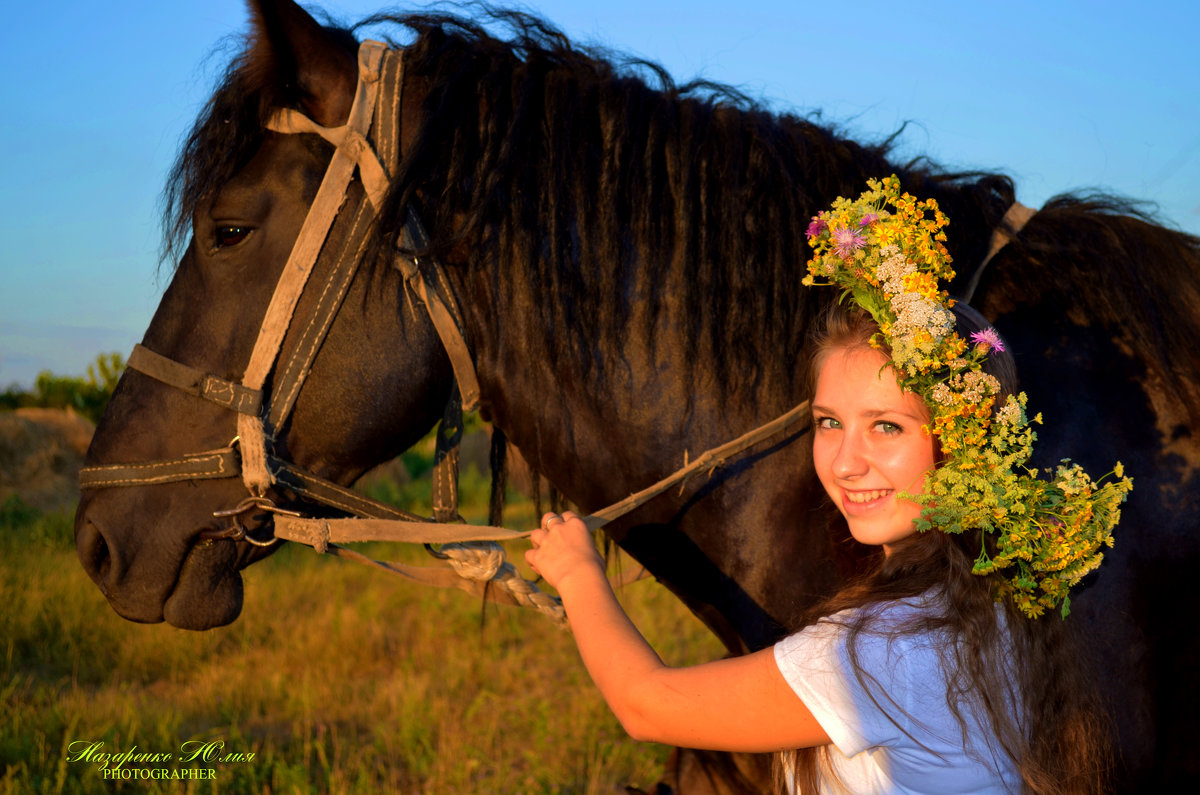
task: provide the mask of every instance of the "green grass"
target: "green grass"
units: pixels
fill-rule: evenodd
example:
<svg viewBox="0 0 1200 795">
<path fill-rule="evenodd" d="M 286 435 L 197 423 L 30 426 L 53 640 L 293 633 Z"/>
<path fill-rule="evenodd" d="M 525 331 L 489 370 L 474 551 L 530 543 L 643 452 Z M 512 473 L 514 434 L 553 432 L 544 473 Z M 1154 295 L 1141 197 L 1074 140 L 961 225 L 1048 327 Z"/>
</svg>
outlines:
<svg viewBox="0 0 1200 795">
<path fill-rule="evenodd" d="M 0 751 L 0 793 L 209 792 L 298 793 L 610 793 L 627 783 L 647 787 L 658 779 L 669 749 L 628 739 L 591 685 L 568 634 L 531 609 L 485 607 L 458 590 L 434 591 L 293 545 L 247 570 L 244 614 L 232 626 L 200 633 L 126 622 L 112 611 L 75 559 L 69 514 L 39 515 L 12 500 L 0 509 Z M 105 752 L 176 753 L 186 741 L 222 740 L 225 753 L 254 754 L 252 761 L 178 765 L 214 769 L 212 781 L 105 780 L 94 763 L 67 760 L 72 742 L 103 742 Z M 621 600 L 666 660 L 682 665 L 722 654 L 719 644 L 673 597 L 650 579 L 625 587 Z M 372 545 L 367 553 L 412 563 L 433 563 L 421 550 Z M 476 496 L 464 513 L 479 522 L 478 494 L 487 484 L 466 476 L 463 490 Z M 527 504 L 507 516 L 510 527 L 534 521 Z M 421 498 L 418 480 L 391 497 Z M 518 547 L 508 556 L 526 572 Z"/>
</svg>

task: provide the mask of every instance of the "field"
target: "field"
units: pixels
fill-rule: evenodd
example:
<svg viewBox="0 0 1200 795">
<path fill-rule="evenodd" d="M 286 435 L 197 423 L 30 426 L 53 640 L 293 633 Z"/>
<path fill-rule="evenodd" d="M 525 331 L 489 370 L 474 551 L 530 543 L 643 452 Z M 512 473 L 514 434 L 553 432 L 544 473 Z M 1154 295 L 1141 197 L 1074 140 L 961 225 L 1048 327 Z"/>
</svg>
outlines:
<svg viewBox="0 0 1200 795">
<path fill-rule="evenodd" d="M 482 605 L 462 592 L 427 589 L 293 545 L 245 571 L 246 595 L 244 615 L 230 627 L 199 633 L 127 622 L 113 612 L 75 559 L 70 512 L 38 513 L 12 498 L 0 510 L 0 778 L 0 793 L 168 792 L 173 793 L 611 793 L 627 784 L 648 787 L 657 780 L 670 749 L 629 740 L 592 687 L 567 633 L 533 611 Z M 622 601 L 666 661 L 681 664 L 715 658 L 722 648 L 663 588 L 648 578 L 623 588 Z M 103 754 L 171 754 L 175 761 L 127 760 L 128 779 L 106 778 L 100 764 Z M 361 549 L 384 559 L 429 563 L 422 550 L 372 545 Z M 421 480 L 402 486 L 376 485 L 397 503 L 421 498 Z M 505 516 L 508 526 L 529 526 L 533 510 L 526 502 Z M 136 778 L 143 770 L 148 775 L 188 775 L 187 779 Z M 508 556 L 528 573 L 516 547 Z"/>
</svg>

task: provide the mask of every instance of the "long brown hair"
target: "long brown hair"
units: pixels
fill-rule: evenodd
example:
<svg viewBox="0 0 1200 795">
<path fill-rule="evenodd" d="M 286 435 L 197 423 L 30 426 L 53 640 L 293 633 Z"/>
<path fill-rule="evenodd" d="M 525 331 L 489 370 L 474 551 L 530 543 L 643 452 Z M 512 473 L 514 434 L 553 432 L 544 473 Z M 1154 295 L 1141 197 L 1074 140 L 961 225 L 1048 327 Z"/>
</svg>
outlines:
<svg viewBox="0 0 1200 795">
<path fill-rule="evenodd" d="M 981 544 L 990 541 L 977 531 L 958 534 L 935 532 L 918 533 L 894 545 L 890 556 L 879 554 L 866 574 L 808 612 L 797 626 L 804 626 L 844 610 L 853 610 L 845 620 L 849 658 L 861 682 L 871 676 L 859 667 L 855 644 L 861 631 L 872 626 L 873 606 L 934 591 L 941 595 L 943 611 L 929 611 L 893 630 L 897 634 L 931 634 L 949 639 L 940 651 L 948 682 L 947 705 L 966 733 L 966 720 L 960 704 L 971 704 L 991 731 L 996 749 L 1012 761 L 1022 780 L 1022 792 L 1037 795 L 1082 795 L 1104 791 L 1111 764 L 1110 739 L 1098 696 L 1076 650 L 1070 627 L 1055 613 L 1036 619 L 1025 618 L 1008 600 L 998 612 L 994 577 L 973 575 L 972 566 Z M 810 387 L 825 356 L 835 349 L 865 345 L 880 329 L 866 312 L 858 308 L 833 307 L 824 319 L 816 338 L 809 369 Z M 786 770 L 790 769 L 798 793 L 818 793 L 822 779 L 831 775 L 827 747 L 811 747 L 781 754 L 775 784 L 783 792 Z M 993 351 L 983 368 L 1001 381 L 1002 394 L 1017 391 L 1016 366 L 1008 353 Z M 958 332 L 964 336 L 987 326 L 986 321 L 972 308 L 960 303 L 954 307 Z"/>
</svg>

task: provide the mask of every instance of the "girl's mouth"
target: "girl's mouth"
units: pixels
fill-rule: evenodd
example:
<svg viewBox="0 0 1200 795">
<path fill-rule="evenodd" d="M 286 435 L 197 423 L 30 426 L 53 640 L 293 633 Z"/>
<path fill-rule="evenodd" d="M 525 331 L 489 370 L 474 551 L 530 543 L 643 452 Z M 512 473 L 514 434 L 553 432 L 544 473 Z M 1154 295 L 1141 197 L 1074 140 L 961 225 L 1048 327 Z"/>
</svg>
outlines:
<svg viewBox="0 0 1200 795">
<path fill-rule="evenodd" d="M 846 501 L 858 505 L 865 505 L 881 499 L 892 493 L 892 489 L 879 489 L 867 491 L 843 491 Z"/>
</svg>

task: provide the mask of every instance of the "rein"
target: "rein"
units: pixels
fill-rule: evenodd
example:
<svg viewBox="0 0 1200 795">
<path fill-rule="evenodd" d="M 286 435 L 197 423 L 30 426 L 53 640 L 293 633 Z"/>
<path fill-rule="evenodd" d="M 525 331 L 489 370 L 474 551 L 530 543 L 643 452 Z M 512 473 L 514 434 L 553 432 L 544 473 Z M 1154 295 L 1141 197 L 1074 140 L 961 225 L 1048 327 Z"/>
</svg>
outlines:
<svg viewBox="0 0 1200 795">
<path fill-rule="evenodd" d="M 565 619 L 560 602 L 521 577 L 495 542 L 525 538 L 532 532 L 457 523 L 457 439 L 461 437 L 462 413 L 478 407 L 480 391 L 459 308 L 439 263 L 396 252 L 395 265 L 426 308 L 451 363 L 457 383 L 439 431 L 433 521 L 378 502 L 273 455 L 274 432 L 283 426 L 341 305 L 366 248 L 368 234 L 399 159 L 400 104 L 403 79 L 402 52 L 368 40 L 359 49 L 359 80 L 349 118 L 345 126 L 326 129 L 294 109 L 278 110 L 266 128 L 282 134 L 316 133 L 335 146 L 334 154 L 275 290 L 240 384 L 221 378 L 136 345 L 126 366 L 163 383 L 237 413 L 237 437 L 226 447 L 150 462 L 86 466 L 80 472 L 80 488 L 140 486 L 241 476 L 249 495 L 237 505 L 212 514 L 230 521 L 228 528 L 199 533 L 200 547 L 228 539 L 265 547 L 285 539 L 387 570 L 423 584 L 458 588 L 496 602 L 535 607 L 562 623 Z M 697 457 L 655 484 L 585 518 L 585 523 L 593 532 L 700 472 L 711 474 L 729 458 L 810 419 L 807 400 L 781 416 Z M 376 561 L 338 544 L 359 541 L 421 542 L 433 556 L 449 561 L 451 568 L 410 566 Z M 333 265 L 294 353 L 285 361 L 278 360 L 297 305 L 320 258 L 333 258 Z M 312 518 L 279 506 L 265 494 L 275 486 L 355 518 Z M 423 251 L 429 239 L 414 212 L 407 212 L 400 250 Z M 240 520 L 245 514 L 272 513 L 273 538 L 253 539 Z M 340 215 L 341 244 L 330 245 L 330 236 Z M 272 395 L 264 394 L 264 383 L 274 371 Z M 353 191 L 353 175 L 357 169 L 362 187 Z"/>
</svg>

